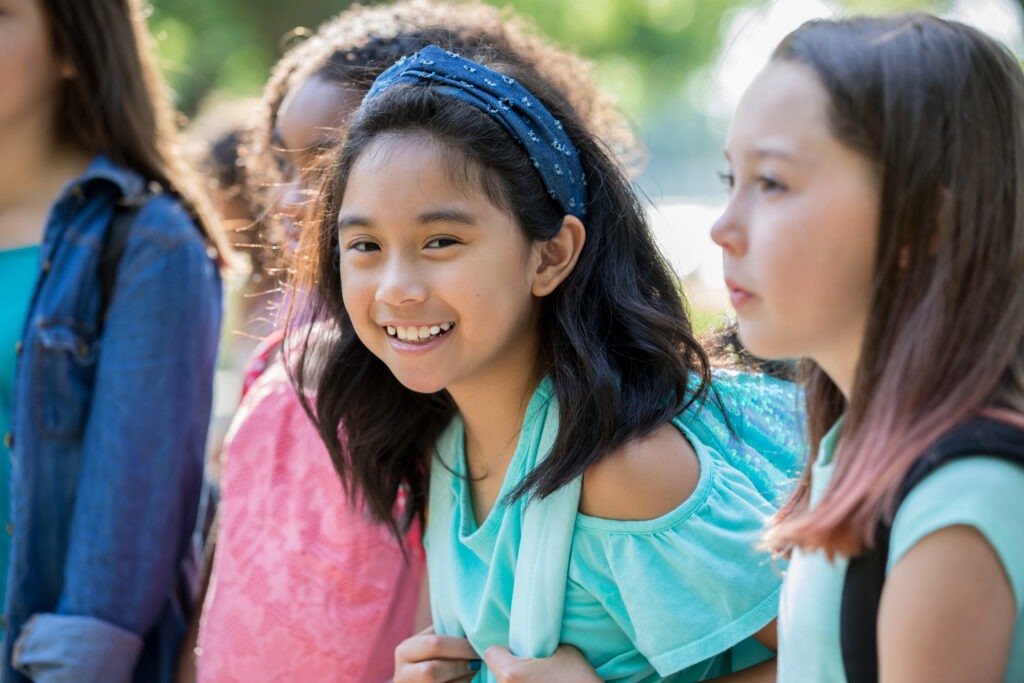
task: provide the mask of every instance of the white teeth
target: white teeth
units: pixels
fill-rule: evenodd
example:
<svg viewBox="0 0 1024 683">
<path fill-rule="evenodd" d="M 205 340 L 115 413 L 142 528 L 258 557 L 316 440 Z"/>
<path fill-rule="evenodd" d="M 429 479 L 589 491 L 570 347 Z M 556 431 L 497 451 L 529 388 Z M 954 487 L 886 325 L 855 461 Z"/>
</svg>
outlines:
<svg viewBox="0 0 1024 683">
<path fill-rule="evenodd" d="M 450 330 L 455 325 L 451 321 L 437 325 L 423 326 L 391 326 L 389 325 L 385 327 L 387 334 L 400 340 L 414 342 L 427 340 Z"/>
</svg>

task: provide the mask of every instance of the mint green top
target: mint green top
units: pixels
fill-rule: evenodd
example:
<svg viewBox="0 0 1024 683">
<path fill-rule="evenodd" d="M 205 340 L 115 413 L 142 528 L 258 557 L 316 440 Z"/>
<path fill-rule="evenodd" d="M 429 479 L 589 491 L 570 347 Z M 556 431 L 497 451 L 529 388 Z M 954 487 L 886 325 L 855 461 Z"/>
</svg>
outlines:
<svg viewBox="0 0 1024 683">
<path fill-rule="evenodd" d="M 533 626 L 542 630 L 554 618 L 553 640 L 544 641 L 548 650 L 560 641 L 578 647 L 605 681 L 699 681 L 749 666 L 771 655 L 750 637 L 776 617 L 781 576 L 770 557 L 756 549 L 766 519 L 786 496 L 804 458 L 798 392 L 793 385 L 764 377 L 721 373 L 714 379 L 734 432 L 727 429 L 722 411 L 711 401 L 683 412 L 672 422 L 695 448 L 701 468 L 698 483 L 691 497 L 665 516 L 645 521 L 614 521 L 577 513 L 578 494 L 545 510 L 521 499 L 504 506 L 500 501 L 547 453 L 558 429 L 558 407 L 549 377 L 544 379 L 529 403 L 519 441 L 496 504 L 482 525 L 476 526 L 467 482 L 462 421 L 456 418 L 438 441 L 433 466 L 426 543 L 435 629 L 444 634 L 466 636 L 479 654 L 492 644 L 511 645 L 514 653 L 542 656 L 551 652 L 529 652 Z M 524 628 L 514 627 L 517 612 L 526 614 Z M 545 511 L 539 520 L 530 518 L 533 508 Z M 565 550 L 566 562 L 558 569 L 560 550 Z M 493 680 L 486 669 L 475 680 Z"/>
<path fill-rule="evenodd" d="M 891 534 L 888 571 L 921 539 L 937 530 L 954 525 L 968 525 L 978 530 L 994 548 L 1011 582 L 1017 611 L 1015 630 L 1005 679 L 1007 683 L 1024 681 L 1024 468 L 996 458 L 975 457 L 958 460 L 942 466 L 915 486 L 897 511 Z M 796 551 L 790 562 L 786 575 L 779 615 L 779 681 L 783 683 L 811 681 L 846 681 L 841 657 L 840 636 L 840 606 L 847 559 L 839 555 L 831 564 L 821 552 L 805 553 Z M 822 440 L 819 458 L 811 470 L 811 507 L 819 502 L 833 474 L 834 464 L 832 457 L 841 427 L 841 420 Z"/>
<path fill-rule="evenodd" d="M 35 285 L 39 268 L 40 246 L 25 247 L 0 251 L 0 292 L 3 292 L 4 303 L 0 308 L 0 437 L 10 431 L 11 394 L 17 356 L 14 348 L 24 329 L 25 318 Z M 6 525 L 10 518 L 10 454 L 8 448 L 0 438 L 0 524 Z M 6 578 L 10 552 L 10 537 L 7 531 L 0 531 L 0 576 Z M 6 581 L 0 578 L 0 605 L 4 604 Z M 3 629 L 0 623 L 0 634 Z"/>
</svg>

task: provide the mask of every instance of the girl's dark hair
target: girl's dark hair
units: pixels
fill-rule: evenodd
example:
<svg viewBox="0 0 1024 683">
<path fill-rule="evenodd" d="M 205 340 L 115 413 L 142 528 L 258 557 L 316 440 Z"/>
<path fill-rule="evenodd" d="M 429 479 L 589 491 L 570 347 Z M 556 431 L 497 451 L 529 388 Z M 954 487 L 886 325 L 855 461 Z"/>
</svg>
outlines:
<svg viewBox="0 0 1024 683">
<path fill-rule="evenodd" d="M 772 61 L 797 63 L 812 69 L 829 96 L 829 124 L 835 137 L 874 163 L 880 180 L 879 233 L 869 319 L 849 401 L 817 365 L 806 363 L 809 437 L 814 444 L 845 414 L 834 476 L 821 502 L 809 513 L 809 473 L 780 515 L 781 523 L 769 536 L 769 543 L 784 552 L 794 546 L 853 554 L 871 543 L 878 519 L 891 517 L 894 493 L 916 456 L 944 432 L 988 404 L 1024 412 L 1024 290 L 1018 282 L 1024 267 L 1024 80 L 1019 62 L 1004 48 L 973 28 L 922 14 L 810 22 L 789 35 L 776 50 Z"/>
<path fill-rule="evenodd" d="M 512 495 L 548 496 L 630 438 L 650 432 L 690 402 L 703 400 L 708 392 L 709 363 L 694 337 L 676 278 L 655 245 L 643 207 L 613 157 L 584 126 L 565 96 L 525 65 L 492 67 L 520 81 L 559 119 L 578 150 L 590 193 L 586 222 L 587 239 L 574 271 L 541 305 L 539 370 L 550 374 L 560 409 L 560 430 L 548 459 L 517 486 Z M 406 389 L 358 339 L 343 305 L 337 255 L 337 218 L 351 168 L 370 143 L 384 135 L 425 137 L 442 148 L 452 180 L 474 186 L 514 217 L 528 240 L 547 240 L 557 233 L 565 216 L 547 193 L 523 148 L 490 116 L 431 87 L 397 86 L 364 105 L 348 133 L 348 139 L 321 192 L 316 229 L 306 231 L 302 285 L 313 294 L 312 316 L 332 331 L 307 333 L 297 377 L 305 394 L 304 377 L 316 374 L 316 414 L 319 430 L 344 481 L 356 484 L 376 515 L 398 530 L 390 514 L 401 486 L 409 485 L 412 495 L 405 524 L 424 511 L 429 458 L 435 441 L 457 410 L 447 393 L 419 394 Z M 478 62 L 487 60 L 479 55 L 464 55 Z"/>
<path fill-rule="evenodd" d="M 50 26 L 55 51 L 74 65 L 75 75 L 66 80 L 58 112 L 57 127 L 69 142 L 89 153 L 102 153 L 118 165 L 133 170 L 149 181 L 154 181 L 179 195 L 196 219 L 199 227 L 224 258 L 229 258 L 230 252 L 225 237 L 212 220 L 207 200 L 194 173 L 184 161 L 179 148 L 175 112 L 170 102 L 168 91 L 154 62 L 155 52 L 139 0 L 40 0 Z"/>
</svg>

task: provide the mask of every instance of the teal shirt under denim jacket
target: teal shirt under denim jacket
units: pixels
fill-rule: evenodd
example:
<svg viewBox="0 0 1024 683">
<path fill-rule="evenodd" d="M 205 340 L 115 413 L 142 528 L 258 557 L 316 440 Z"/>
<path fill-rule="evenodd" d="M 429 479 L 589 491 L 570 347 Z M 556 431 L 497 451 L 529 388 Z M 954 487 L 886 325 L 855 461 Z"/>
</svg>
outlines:
<svg viewBox="0 0 1024 683">
<path fill-rule="evenodd" d="M 185 624 L 177 586 L 197 513 L 221 314 L 221 283 L 218 269 L 191 217 L 173 197 L 164 193 L 146 201 L 132 221 L 102 332 L 98 326 L 101 304 L 98 261 L 117 201 L 139 199 L 147 189 L 143 179 L 98 155 L 83 174 L 69 184 L 51 210 L 42 239 L 39 277 L 17 352 L 19 356 L 13 388 L 10 443 L 12 468 L 12 549 L 6 605 L 2 682 L 170 681 Z"/>
</svg>

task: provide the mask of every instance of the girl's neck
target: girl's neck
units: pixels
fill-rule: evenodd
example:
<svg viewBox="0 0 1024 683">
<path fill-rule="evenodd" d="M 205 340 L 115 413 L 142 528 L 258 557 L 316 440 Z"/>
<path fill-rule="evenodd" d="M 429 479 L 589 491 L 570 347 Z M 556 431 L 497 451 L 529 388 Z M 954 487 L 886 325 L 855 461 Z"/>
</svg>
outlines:
<svg viewBox="0 0 1024 683">
<path fill-rule="evenodd" d="M 527 407 L 540 379 L 510 386 L 491 383 L 477 391 L 465 389 L 451 393 L 459 409 L 464 425 L 466 470 L 474 516 L 478 526 L 483 524 L 498 501 L 508 468 L 515 454 Z"/>
<path fill-rule="evenodd" d="M 3 162 L 0 166 L 0 213 L 6 210 L 52 203 L 57 197 L 65 184 L 82 173 L 88 165 L 91 155 L 74 145 L 62 141 L 39 130 L 7 131 L 0 135 L 0 149 L 3 155 Z"/>
<path fill-rule="evenodd" d="M 51 206 L 67 183 L 82 173 L 88 165 L 90 158 L 87 154 L 66 146 L 57 146 L 44 150 L 38 150 L 19 145 L 4 146 L 0 143 L 0 151 L 10 149 L 13 154 L 5 156 L 0 168 L 0 249 L 10 249 L 41 243 Z"/>
<path fill-rule="evenodd" d="M 465 449 L 468 472 L 474 478 L 496 478 L 500 483 L 515 451 L 528 404 L 539 383 L 540 378 L 530 378 L 510 386 L 487 386 L 478 390 L 468 389 L 452 393 L 463 421 L 465 433 Z"/>
</svg>

